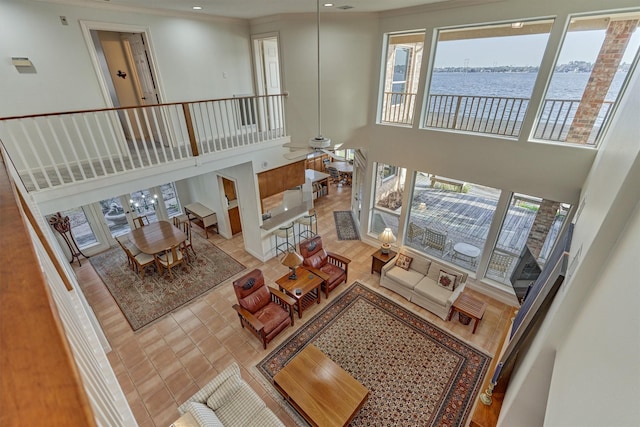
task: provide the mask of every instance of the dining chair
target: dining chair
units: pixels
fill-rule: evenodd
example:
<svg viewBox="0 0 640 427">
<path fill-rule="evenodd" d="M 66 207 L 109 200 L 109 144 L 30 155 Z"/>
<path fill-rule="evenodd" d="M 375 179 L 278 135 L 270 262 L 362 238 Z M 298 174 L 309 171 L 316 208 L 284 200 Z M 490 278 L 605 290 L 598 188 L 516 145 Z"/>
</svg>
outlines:
<svg viewBox="0 0 640 427">
<path fill-rule="evenodd" d="M 144 226 L 149 224 L 150 222 L 147 216 L 145 215 L 141 215 L 136 217 L 135 218 L 134 216 L 133 221 L 135 228 L 140 228 Z"/>
<path fill-rule="evenodd" d="M 158 266 L 162 266 L 166 270 L 168 270 L 170 277 L 173 278 L 172 273 L 172 268 L 181 264 L 184 262 L 184 256 L 182 247 L 182 243 L 170 247 L 166 249 L 163 253 L 153 255 Z"/>
<path fill-rule="evenodd" d="M 193 253 L 194 257 L 197 256 L 194 248 L 192 242 L 192 228 L 191 223 L 189 220 L 180 222 L 178 228 L 182 229 L 183 232 L 187 235 L 187 239 L 185 241 L 183 245 L 184 254 L 186 255 L 188 263 L 190 259 L 188 251 L 190 248 Z"/>
<path fill-rule="evenodd" d="M 140 250 L 134 245 L 127 241 L 122 240 L 118 235 L 115 239 L 116 241 L 126 254 L 127 260 L 129 267 L 134 268 L 134 264 L 133 257 L 139 254 Z"/>
<path fill-rule="evenodd" d="M 341 178 L 340 174 L 336 168 L 334 167 L 327 167 L 327 171 L 329 174 L 331 178 L 331 182 L 335 183 L 336 184 L 340 184 L 341 182 Z"/>
</svg>

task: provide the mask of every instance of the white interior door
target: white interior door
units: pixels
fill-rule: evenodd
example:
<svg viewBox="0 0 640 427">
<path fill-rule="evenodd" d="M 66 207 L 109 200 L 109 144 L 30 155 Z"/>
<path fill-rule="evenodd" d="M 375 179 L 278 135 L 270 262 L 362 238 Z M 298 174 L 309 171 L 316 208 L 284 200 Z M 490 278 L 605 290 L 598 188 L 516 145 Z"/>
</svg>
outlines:
<svg viewBox="0 0 640 427">
<path fill-rule="evenodd" d="M 275 95 L 281 93 L 281 83 L 278 40 L 278 36 L 271 36 L 267 37 L 254 39 L 254 54 L 255 72 L 257 91 L 258 95 Z M 260 102 L 259 114 L 261 129 L 270 130 L 282 127 L 282 113 L 279 109 L 279 103 L 272 102 L 267 98 L 264 102 Z"/>
<path fill-rule="evenodd" d="M 143 33 L 123 33 L 122 39 L 131 64 L 131 69 L 134 74 L 133 78 L 140 101 L 140 105 L 156 105 L 160 103 L 160 98 L 149 58 L 149 55 L 144 38 Z M 168 122 L 166 113 L 161 107 L 147 109 L 147 125 L 151 130 L 154 140 L 167 146 L 169 145 L 169 133 L 166 126 Z"/>
</svg>

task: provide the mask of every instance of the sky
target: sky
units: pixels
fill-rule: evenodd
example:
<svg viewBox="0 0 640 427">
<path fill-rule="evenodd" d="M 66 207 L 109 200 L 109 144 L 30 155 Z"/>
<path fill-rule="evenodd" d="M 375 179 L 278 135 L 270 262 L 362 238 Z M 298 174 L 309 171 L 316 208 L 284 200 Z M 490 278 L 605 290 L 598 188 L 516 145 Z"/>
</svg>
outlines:
<svg viewBox="0 0 640 427">
<path fill-rule="evenodd" d="M 437 47 L 435 67 L 485 67 L 509 65 L 514 66 L 538 66 L 541 61 L 549 34 L 535 34 L 522 36 L 488 38 L 439 42 Z M 595 62 L 598 52 L 604 38 L 604 30 L 590 31 L 571 32 L 567 35 L 557 63 L 562 64 L 575 60 Z M 640 43 L 640 29 L 632 37 L 622 62 L 631 63 Z"/>
</svg>

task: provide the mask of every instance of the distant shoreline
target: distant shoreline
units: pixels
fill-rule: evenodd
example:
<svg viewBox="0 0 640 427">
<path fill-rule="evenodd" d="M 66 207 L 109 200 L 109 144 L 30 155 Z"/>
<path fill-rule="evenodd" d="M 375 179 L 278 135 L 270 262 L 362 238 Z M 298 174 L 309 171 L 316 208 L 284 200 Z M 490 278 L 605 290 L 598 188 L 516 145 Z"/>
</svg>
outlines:
<svg viewBox="0 0 640 427">
<path fill-rule="evenodd" d="M 494 67 L 438 67 L 433 69 L 433 73 L 537 73 L 540 67 L 534 66 L 496 66 Z M 590 73 L 593 68 L 593 64 L 580 62 L 580 63 L 563 64 L 556 66 L 554 72 L 561 73 Z M 618 68 L 617 72 L 628 72 L 632 64 L 622 63 Z"/>
</svg>

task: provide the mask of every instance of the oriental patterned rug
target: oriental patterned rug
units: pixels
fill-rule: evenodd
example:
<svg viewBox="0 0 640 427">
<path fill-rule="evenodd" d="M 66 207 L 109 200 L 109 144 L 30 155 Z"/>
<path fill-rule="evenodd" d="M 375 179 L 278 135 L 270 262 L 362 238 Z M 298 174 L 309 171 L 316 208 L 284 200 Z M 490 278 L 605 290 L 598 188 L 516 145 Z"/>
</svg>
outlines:
<svg viewBox="0 0 640 427">
<path fill-rule="evenodd" d="M 212 289 L 238 273 L 245 270 L 245 266 L 240 263 L 213 244 L 193 233 L 192 241 L 197 257 L 189 249 L 190 262 L 173 268 L 173 280 L 167 273 L 161 274 L 148 266 L 144 280 L 128 266 L 126 255 L 120 247 L 114 248 L 90 258 L 92 264 L 130 324 L 133 330 L 137 330 L 171 312 L 202 294 Z"/>
<path fill-rule="evenodd" d="M 460 340 L 381 295 L 356 282 L 350 288 L 333 301 L 291 337 L 262 360 L 256 367 L 271 384 L 274 375 L 306 345 L 312 343 L 371 391 L 369 398 L 352 422 L 352 426 L 390 425 L 413 426 L 461 426 L 465 425 L 489 365 L 491 357 Z"/>
<path fill-rule="evenodd" d="M 338 240 L 358 240 L 360 239 L 357 227 L 351 211 L 333 211 Z"/>
</svg>

